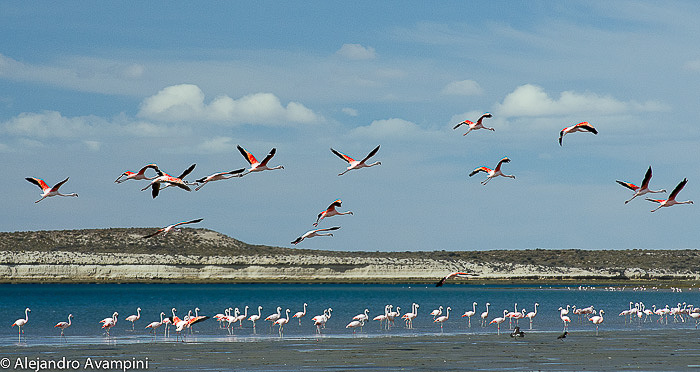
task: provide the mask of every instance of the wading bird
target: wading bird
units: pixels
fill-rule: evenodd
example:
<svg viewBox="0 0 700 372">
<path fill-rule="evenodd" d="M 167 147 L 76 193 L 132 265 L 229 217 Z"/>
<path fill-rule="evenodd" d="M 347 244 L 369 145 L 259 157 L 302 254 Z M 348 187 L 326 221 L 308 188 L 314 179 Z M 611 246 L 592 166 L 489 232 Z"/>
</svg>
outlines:
<svg viewBox="0 0 700 372">
<path fill-rule="evenodd" d="M 588 320 L 590 321 L 594 324 L 596 325 L 596 335 L 598 335 L 598 328 L 601 323 L 602 323 L 604 319 L 603 318 L 604 311 L 601 309 L 599 312 L 600 315 L 593 316 Z"/>
<path fill-rule="evenodd" d="M 303 311 L 300 311 L 296 313 L 291 317 L 294 318 L 298 318 L 298 324 L 301 325 L 301 319 L 306 316 L 306 311 L 307 303 L 304 303 L 303 306 Z"/>
<path fill-rule="evenodd" d="M 463 317 L 467 317 L 468 319 L 468 326 L 470 329 L 471 325 L 471 317 L 476 314 L 475 308 L 477 304 L 477 302 L 473 302 L 473 309 L 469 311 L 467 311 L 461 316 Z"/>
<path fill-rule="evenodd" d="M 53 327 L 56 328 L 60 328 L 61 330 L 61 336 L 64 336 L 64 330 L 72 325 L 71 320 L 71 319 L 73 316 L 74 315 L 70 314 L 68 316 L 68 321 L 66 322 L 59 322 Z"/>
<path fill-rule="evenodd" d="M 268 162 L 272 159 L 276 152 L 276 148 L 272 148 L 268 155 L 264 158 L 262 162 L 259 162 L 251 153 L 247 151 L 239 145 L 236 145 L 238 149 L 251 166 L 247 172 L 241 174 L 241 176 L 251 173 L 260 171 L 269 170 L 284 169 L 284 167 L 280 165 L 272 168 L 268 167 Z"/>
<path fill-rule="evenodd" d="M 156 335 L 156 331 L 155 333 L 156 328 L 157 328 L 164 324 L 163 322 L 163 318 L 165 314 L 166 313 L 162 312 L 160 314 L 160 321 L 155 321 L 148 324 L 145 328 L 145 329 L 149 329 L 149 332 L 153 332 L 154 336 Z"/>
<path fill-rule="evenodd" d="M 650 165 L 647 171 L 646 170 L 645 176 L 640 187 L 630 183 L 617 180 L 616 182 L 621 185 L 633 191 L 634 195 L 629 200 L 625 201 L 625 205 L 626 204 L 635 198 L 635 197 L 649 193 L 665 193 L 666 191 L 665 189 L 657 190 L 651 190 L 648 188 L 650 180 L 652 176 L 652 169 Z"/>
<path fill-rule="evenodd" d="M 256 321 L 258 321 L 261 317 L 261 311 L 263 307 L 262 306 L 258 306 L 258 314 L 253 314 L 247 319 L 253 323 L 253 328 L 255 334 L 256 326 Z"/>
<path fill-rule="evenodd" d="M 323 233 L 321 232 L 328 231 L 332 231 L 340 229 L 340 227 L 338 226 L 328 228 L 312 230 L 307 232 L 290 243 L 295 245 L 299 243 L 305 239 L 320 236 L 333 236 L 333 234 L 331 233 Z"/>
<path fill-rule="evenodd" d="M 18 326 L 18 340 L 21 340 L 21 334 L 24 333 L 22 327 L 26 325 L 28 321 L 28 313 L 32 311 L 28 308 L 26 308 L 25 311 L 25 318 L 21 318 L 16 320 L 12 325 L 12 327 L 17 326 Z"/>
<path fill-rule="evenodd" d="M 562 147 L 562 142 L 563 136 L 569 133 L 580 132 L 590 132 L 594 134 L 598 133 L 596 129 L 588 122 L 581 122 L 581 123 L 565 128 L 560 131 L 559 138 L 559 143 Z"/>
<path fill-rule="evenodd" d="M 492 114 L 488 113 L 485 113 L 478 119 L 476 123 L 466 120 L 456 125 L 453 129 L 457 129 L 458 128 L 462 125 L 469 125 L 469 130 L 463 135 L 466 135 L 473 130 L 484 129 L 495 131 L 495 130 L 496 129 L 483 126 L 483 120 L 486 118 L 491 118 Z"/>
<path fill-rule="evenodd" d="M 483 166 L 475 169 L 469 174 L 470 177 L 480 172 L 483 172 L 487 174 L 487 179 L 480 183 L 485 186 L 493 177 L 501 176 L 515 179 L 515 175 L 506 175 L 502 173 L 501 169 L 502 163 L 509 163 L 511 159 L 505 157 L 500 160 L 495 169 L 491 169 Z"/>
<path fill-rule="evenodd" d="M 156 177 L 147 177 L 144 172 L 148 169 L 153 169 L 157 171 L 158 169 L 157 164 L 149 164 L 142 168 L 136 173 L 128 170 L 121 174 L 114 182 L 117 183 L 121 183 L 130 180 L 152 180 Z M 123 180 L 122 177 L 126 177 Z"/>
<path fill-rule="evenodd" d="M 209 182 L 228 179 L 236 177 L 241 177 L 243 172 L 246 170 L 244 168 L 239 169 L 227 172 L 221 172 L 215 173 L 209 176 L 201 178 L 195 181 L 199 184 L 195 189 L 196 192 Z"/>
<path fill-rule="evenodd" d="M 134 322 L 139 319 L 140 319 L 140 313 L 141 309 L 139 306 L 137 309 L 137 314 L 131 315 L 125 318 L 126 321 L 130 321 L 132 324 L 132 332 L 134 329 Z"/>
<path fill-rule="evenodd" d="M 58 189 L 66 182 L 70 179 L 68 178 L 58 183 L 52 187 L 48 186 L 42 179 L 34 178 L 27 177 L 26 180 L 38 186 L 42 190 L 41 199 L 34 202 L 37 203 L 48 197 L 59 196 L 67 196 L 78 197 L 78 193 L 65 194 L 61 194 Z"/>
<path fill-rule="evenodd" d="M 165 184 L 165 187 L 175 186 L 183 189 L 187 191 L 191 191 L 191 190 L 187 182 L 182 179 L 190 174 L 197 164 L 193 164 L 182 173 L 179 177 L 173 177 L 166 173 L 158 169 L 156 169 L 158 176 L 151 181 L 148 186 L 147 186 L 140 191 L 144 191 L 150 187 L 152 190 L 152 197 L 155 198 L 157 197 L 161 188 L 161 183 Z"/>
<path fill-rule="evenodd" d="M 114 312 L 112 317 L 101 320 L 100 323 L 103 323 L 102 328 L 106 330 L 107 336 L 109 336 L 109 332 L 111 328 L 115 326 L 117 323 L 118 313 Z"/>
<path fill-rule="evenodd" d="M 164 235 L 171 231 L 180 231 L 180 228 L 177 228 L 178 226 L 186 224 L 191 224 L 201 222 L 204 218 L 195 219 L 195 220 L 179 222 L 175 224 L 167 226 L 158 230 L 155 232 L 146 236 L 141 237 L 144 238 L 150 238 L 162 233 Z"/>
<path fill-rule="evenodd" d="M 326 210 L 319 213 L 317 217 L 317 221 L 313 225 L 314 227 L 318 226 L 319 222 L 325 218 L 338 215 L 346 215 L 348 214 L 353 215 L 352 211 L 343 212 L 339 212 L 335 209 L 342 206 L 342 201 L 339 199 L 333 202 Z"/>
<path fill-rule="evenodd" d="M 497 324 L 497 329 L 498 327 L 497 334 L 500 335 L 500 324 L 504 322 L 505 321 L 508 310 L 504 310 L 503 315 L 503 317 L 498 317 L 493 319 L 489 324 Z"/>
<path fill-rule="evenodd" d="M 440 316 L 434 319 L 434 323 L 440 323 L 441 331 L 443 330 L 443 323 L 447 321 L 449 318 L 449 313 L 451 309 L 451 307 L 447 307 L 446 310 L 446 315 L 442 316 Z"/>
<path fill-rule="evenodd" d="M 534 307 L 534 311 L 532 312 L 527 313 L 526 317 L 529 319 L 530 325 L 530 329 L 532 329 L 532 326 L 534 318 L 537 314 L 537 308 L 539 304 L 535 302 Z"/>
<path fill-rule="evenodd" d="M 490 303 L 487 302 L 486 305 L 486 311 L 482 312 L 480 316 L 481 318 L 481 325 L 483 328 L 486 324 L 486 321 L 488 317 Z"/>
<path fill-rule="evenodd" d="M 356 169 L 375 166 L 376 165 L 381 165 L 381 162 L 378 161 L 371 164 L 365 163 L 379 151 L 380 145 L 379 145 L 371 151 L 365 158 L 360 161 L 358 161 L 332 148 L 331 149 L 332 152 L 339 157 L 349 163 L 349 165 L 346 170 L 337 175 L 341 176 L 351 170 Z"/>
<path fill-rule="evenodd" d="M 656 209 L 650 211 L 653 212 L 663 207 L 669 207 L 678 204 L 693 204 L 693 201 L 691 200 L 680 202 L 676 201 L 675 199 L 678 194 L 683 188 L 687 182 L 687 178 L 683 178 L 685 179 L 679 183 L 672 191 L 667 200 L 661 200 L 646 198 L 646 200 L 660 204 Z"/>
<path fill-rule="evenodd" d="M 278 325 L 279 327 L 279 333 L 280 337 L 281 337 L 283 333 L 283 329 L 284 325 L 288 323 L 290 318 L 289 317 L 290 309 L 286 309 L 286 318 L 281 318 L 281 317 L 274 322 L 274 325 Z"/>
<path fill-rule="evenodd" d="M 516 326 L 510 335 L 510 337 L 515 338 L 520 338 L 525 336 L 525 334 L 523 331 L 522 332 L 518 326 Z"/>
<path fill-rule="evenodd" d="M 443 286 L 446 281 L 447 280 L 454 277 L 463 277 L 471 274 L 463 272 L 452 272 L 438 281 L 435 286 L 439 287 Z"/>
</svg>

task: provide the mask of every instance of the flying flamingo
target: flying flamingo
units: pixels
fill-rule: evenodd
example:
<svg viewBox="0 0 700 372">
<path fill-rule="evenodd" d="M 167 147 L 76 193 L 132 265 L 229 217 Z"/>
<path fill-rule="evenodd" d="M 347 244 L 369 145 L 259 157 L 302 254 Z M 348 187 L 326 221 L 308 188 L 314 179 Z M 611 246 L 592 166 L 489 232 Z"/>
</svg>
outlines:
<svg viewBox="0 0 700 372">
<path fill-rule="evenodd" d="M 239 145 L 236 145 L 238 149 L 251 166 L 247 172 L 241 174 L 241 176 L 251 173 L 260 171 L 269 170 L 284 169 L 284 167 L 280 165 L 272 168 L 268 167 L 268 162 L 272 159 L 276 152 L 276 148 L 272 148 L 268 155 L 264 158 L 262 162 L 258 162 L 258 160 L 249 152 L 244 149 Z"/>
<path fill-rule="evenodd" d="M 67 196 L 78 197 L 78 193 L 65 194 L 61 194 L 58 189 L 66 182 L 70 179 L 68 178 L 58 183 L 52 187 L 48 186 L 43 180 L 36 178 L 31 178 L 27 177 L 26 180 L 36 185 L 42 189 L 41 199 L 34 202 L 37 203 L 48 197 L 57 196 Z"/>
<path fill-rule="evenodd" d="M 145 170 L 150 169 L 158 170 L 157 164 L 149 164 L 142 168 L 136 173 L 128 170 L 121 174 L 114 182 L 117 183 L 121 183 L 130 180 L 152 180 L 156 177 L 150 177 L 145 176 Z M 126 177 L 123 180 L 122 177 Z"/>
<path fill-rule="evenodd" d="M 559 136 L 559 143 L 562 147 L 562 142 L 563 136 L 569 133 L 579 132 L 590 132 L 594 134 L 598 133 L 596 129 L 588 122 L 581 122 L 581 123 L 562 129 Z"/>
<path fill-rule="evenodd" d="M 201 222 L 204 219 L 202 218 L 189 221 L 184 221 L 164 227 L 151 234 L 141 237 L 145 239 L 150 238 L 162 233 L 164 235 L 171 231 L 180 231 L 180 228 L 177 228 L 177 226 Z"/>
<path fill-rule="evenodd" d="M 307 303 L 304 303 L 303 306 L 303 311 L 300 311 L 296 313 L 291 317 L 294 318 L 298 318 L 298 323 L 301 327 L 301 319 L 306 315 L 306 311 Z"/>
<path fill-rule="evenodd" d="M 463 317 L 468 317 L 468 326 L 470 329 L 471 325 L 471 317 L 476 314 L 475 308 L 477 304 L 477 302 L 473 302 L 473 310 L 470 311 L 466 311 L 462 316 Z"/>
<path fill-rule="evenodd" d="M 617 180 L 616 182 L 621 185 L 633 191 L 634 195 L 630 199 L 625 201 L 625 205 L 626 204 L 635 198 L 635 197 L 649 193 L 665 193 L 666 191 L 665 189 L 657 190 L 651 190 L 648 188 L 649 182 L 652 176 L 652 169 L 650 165 L 647 171 L 646 170 L 645 176 L 640 187 L 630 183 Z"/>
<path fill-rule="evenodd" d="M 588 320 L 590 321 L 594 324 L 596 325 L 596 335 L 598 335 L 598 328 L 601 323 L 602 323 L 604 319 L 603 318 L 604 311 L 601 309 L 599 312 L 600 315 L 593 316 Z"/>
<path fill-rule="evenodd" d="M 433 318 L 434 320 L 436 317 L 441 315 L 442 313 L 443 306 L 441 304 L 438 309 L 433 309 L 435 310 L 431 311 L 430 315 L 434 317 Z"/>
<path fill-rule="evenodd" d="M 462 272 L 452 272 L 438 281 L 435 286 L 439 287 L 443 286 L 446 281 L 447 280 L 454 277 L 463 277 L 469 275 L 473 275 L 468 273 Z"/>
<path fill-rule="evenodd" d="M 108 337 L 109 336 L 109 332 L 111 328 L 115 326 L 117 323 L 118 312 L 114 312 L 112 317 L 101 320 L 100 323 L 103 323 L 102 328 L 107 330 L 106 331 Z"/>
<path fill-rule="evenodd" d="M 495 169 L 491 169 L 483 166 L 475 169 L 469 174 L 470 177 L 480 172 L 483 172 L 487 174 L 487 179 L 480 183 L 485 186 L 493 177 L 501 176 L 515 179 L 515 175 L 507 175 L 502 173 L 501 168 L 502 163 L 509 163 L 511 159 L 505 157 L 500 160 Z"/>
<path fill-rule="evenodd" d="M 247 319 L 253 323 L 253 328 L 255 334 L 256 325 L 256 321 L 260 319 L 261 317 L 261 311 L 263 307 L 262 306 L 258 306 L 258 314 L 253 314 Z"/>
<path fill-rule="evenodd" d="M 139 319 L 140 319 L 140 313 L 141 309 L 139 306 L 137 309 L 137 314 L 126 317 L 125 320 L 128 321 L 132 322 L 132 332 L 134 329 L 134 322 Z"/>
<path fill-rule="evenodd" d="M 378 161 L 371 164 L 367 164 L 366 161 L 373 157 L 378 151 L 381 145 L 379 145 L 371 151 L 365 158 L 360 161 L 358 161 L 332 148 L 331 149 L 332 152 L 339 157 L 349 163 L 349 165 L 346 170 L 337 175 L 341 176 L 351 170 L 356 169 L 375 166 L 376 165 L 381 165 L 381 162 Z"/>
<path fill-rule="evenodd" d="M 53 327 L 56 328 L 60 328 L 61 330 L 61 336 L 64 336 L 64 330 L 72 325 L 71 320 L 71 319 L 73 316 L 74 315 L 70 314 L 68 316 L 68 321 L 66 322 L 59 322 Z"/>
<path fill-rule="evenodd" d="M 443 323 L 447 321 L 449 318 L 449 313 L 451 309 L 451 307 L 447 307 L 446 310 L 446 315 L 437 317 L 438 318 L 434 319 L 434 323 L 440 323 L 441 331 L 443 330 Z"/>
<path fill-rule="evenodd" d="M 653 212 L 663 207 L 669 207 L 678 204 L 693 204 L 693 201 L 691 200 L 680 202 L 676 201 L 675 199 L 677 195 L 683 188 L 687 182 L 687 178 L 683 178 L 685 179 L 679 183 L 672 191 L 668 199 L 664 200 L 658 200 L 654 199 L 646 198 L 646 200 L 654 202 L 659 203 L 659 206 L 655 209 L 650 211 Z"/>
<path fill-rule="evenodd" d="M 341 207 L 342 202 L 339 198 L 331 204 L 326 210 L 318 214 L 317 220 L 313 225 L 314 227 L 318 226 L 318 223 L 325 218 L 338 215 L 344 215 L 348 214 L 353 215 L 352 211 L 343 212 L 339 212 L 335 209 L 338 207 Z"/>
<path fill-rule="evenodd" d="M 175 186 L 181 188 L 187 191 L 191 191 L 191 190 L 187 182 L 182 179 L 190 174 L 197 164 L 193 164 L 182 173 L 179 177 L 173 177 L 168 174 L 157 169 L 158 177 L 154 178 L 148 185 L 140 191 L 144 191 L 150 187 L 152 190 L 152 197 L 155 198 L 157 197 L 161 188 L 159 184 L 163 183 L 167 185 L 164 187 Z"/>
<path fill-rule="evenodd" d="M 532 325 L 534 317 L 537 315 L 537 308 L 539 304 L 537 303 L 535 303 L 534 308 L 535 308 L 534 312 L 531 312 L 527 313 L 526 317 L 529 319 L 530 323 L 530 329 L 532 329 Z"/>
<path fill-rule="evenodd" d="M 245 171 L 245 168 L 235 170 L 226 172 L 221 172 L 215 173 L 209 176 L 201 178 L 195 181 L 199 184 L 195 189 L 196 192 L 209 182 L 228 179 L 236 177 L 242 177 L 241 173 Z"/>
<path fill-rule="evenodd" d="M 280 326 L 279 327 L 279 333 L 280 337 L 282 336 L 283 332 L 283 326 L 288 323 L 290 318 L 289 317 L 290 309 L 286 309 L 286 318 L 280 318 L 273 322 L 275 323 L 272 324 Z"/>
<path fill-rule="evenodd" d="M 481 116 L 477 121 L 476 123 L 466 120 L 456 125 L 453 129 L 456 129 L 462 125 L 469 125 L 469 130 L 463 135 L 466 135 L 473 130 L 484 129 L 495 131 L 495 130 L 496 129 L 483 126 L 483 123 L 482 123 L 485 118 L 491 118 L 492 116 L 493 115 L 487 112 L 482 115 Z"/>
<path fill-rule="evenodd" d="M 490 303 L 487 302 L 486 305 L 486 311 L 482 312 L 480 316 L 481 318 L 481 326 L 484 327 L 486 323 L 486 321 L 488 317 L 489 311 L 489 307 Z"/>
<path fill-rule="evenodd" d="M 305 233 L 304 234 L 293 241 L 290 243 L 295 245 L 299 243 L 305 239 L 320 236 L 333 236 L 333 234 L 331 233 L 323 233 L 321 232 L 328 231 L 332 231 L 340 229 L 339 225 L 334 227 L 312 230 Z"/>
<path fill-rule="evenodd" d="M 166 313 L 162 312 L 160 314 L 160 321 L 155 321 L 148 324 L 145 328 L 146 329 L 150 329 L 149 333 L 150 332 L 154 332 L 153 333 L 155 337 L 156 333 L 155 329 L 163 325 L 163 318 L 165 314 Z"/>
<path fill-rule="evenodd" d="M 16 320 L 12 325 L 12 327 L 17 326 L 18 326 L 18 342 L 21 341 L 21 334 L 25 332 L 21 329 L 28 321 L 28 312 L 32 312 L 29 308 L 25 308 L 25 318 L 23 319 L 21 318 Z"/>
<path fill-rule="evenodd" d="M 496 334 L 500 335 L 500 324 L 504 322 L 508 313 L 508 310 L 504 310 L 503 315 L 503 317 L 498 317 L 493 319 L 489 324 L 491 324 L 496 323 L 498 328 L 498 333 Z"/>
</svg>

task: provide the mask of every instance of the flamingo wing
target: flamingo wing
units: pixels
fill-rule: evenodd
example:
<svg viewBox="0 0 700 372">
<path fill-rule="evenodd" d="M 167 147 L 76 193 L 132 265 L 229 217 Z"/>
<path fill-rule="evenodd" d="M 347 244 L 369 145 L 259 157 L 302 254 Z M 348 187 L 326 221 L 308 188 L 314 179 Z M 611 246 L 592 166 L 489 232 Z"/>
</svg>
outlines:
<svg viewBox="0 0 700 372">
<path fill-rule="evenodd" d="M 361 162 L 365 162 L 366 161 L 375 155 L 378 151 L 380 147 L 380 145 L 379 145 L 371 151 Z"/>
<path fill-rule="evenodd" d="M 639 188 L 639 186 L 634 185 L 634 184 L 617 180 L 616 181 L 617 183 L 633 191 L 637 191 Z"/>
<path fill-rule="evenodd" d="M 492 114 L 487 112 L 488 113 L 485 113 L 479 118 L 477 122 L 479 122 L 483 121 L 484 118 L 492 118 L 493 116 Z"/>
<path fill-rule="evenodd" d="M 50 187 L 42 180 L 37 178 L 33 178 L 27 177 L 26 180 L 36 185 L 43 190 L 50 189 Z"/>
<path fill-rule="evenodd" d="M 183 172 L 183 173 L 177 178 L 182 179 L 188 175 L 190 173 L 191 173 L 194 168 L 195 168 L 196 164 L 192 164 L 191 166 L 184 171 Z"/>
<path fill-rule="evenodd" d="M 186 224 L 189 224 L 201 222 L 203 219 L 204 218 L 200 218 L 198 219 L 197 219 L 189 221 L 185 221 L 174 224 L 173 227 Z"/>
<path fill-rule="evenodd" d="M 295 245 L 299 243 L 303 240 L 304 240 L 304 236 L 301 236 L 295 239 L 295 240 L 290 243 Z"/>
<path fill-rule="evenodd" d="M 646 170 L 645 176 L 642 182 L 642 188 L 648 188 L 649 183 L 652 176 L 652 169 L 650 165 L 647 171 Z"/>
<path fill-rule="evenodd" d="M 266 166 L 269 161 L 273 158 L 276 152 L 276 148 L 272 148 L 268 155 L 267 155 L 261 163 L 262 166 Z"/>
<path fill-rule="evenodd" d="M 490 173 L 492 170 L 486 167 L 479 167 L 472 171 L 469 175 L 470 177 L 480 172 Z"/>
<path fill-rule="evenodd" d="M 338 151 L 331 148 L 331 151 L 336 155 L 342 159 L 349 163 L 351 163 L 355 161 L 354 159 Z"/>
<path fill-rule="evenodd" d="M 567 132 L 568 127 L 560 131 L 558 142 L 559 142 L 560 146 L 562 146 L 562 142 L 564 134 Z"/>
<path fill-rule="evenodd" d="M 50 189 L 52 190 L 50 191 L 58 191 L 58 190 L 63 184 L 67 182 L 69 178 L 67 178 L 62 181 L 58 183 Z"/>
<path fill-rule="evenodd" d="M 439 287 L 443 286 L 446 281 L 448 278 L 447 276 L 442 278 L 436 283 L 436 285 L 434 286 Z"/>
<path fill-rule="evenodd" d="M 341 207 L 342 201 L 339 199 L 338 199 L 331 203 L 327 209 L 328 210 L 330 210 L 337 207 Z"/>
<path fill-rule="evenodd" d="M 139 173 L 143 174 L 146 170 L 150 168 L 156 170 L 157 172 L 158 168 L 156 164 L 149 164 L 140 169 L 138 173 Z"/>
<path fill-rule="evenodd" d="M 577 123 L 576 127 L 590 132 L 594 134 L 598 134 L 597 130 L 591 125 L 587 122 L 582 122 L 578 124 Z"/>
<path fill-rule="evenodd" d="M 682 181 L 674 188 L 669 197 L 669 201 L 671 199 L 675 199 L 675 198 L 679 192 L 683 189 L 687 182 L 687 178 L 683 178 L 685 179 Z"/>
<path fill-rule="evenodd" d="M 462 125 L 470 125 L 474 124 L 474 123 L 468 120 L 464 120 L 466 121 L 461 122 L 453 127 L 453 129 L 456 129 Z"/>
<path fill-rule="evenodd" d="M 340 229 L 340 226 L 336 226 L 328 228 L 314 230 L 314 232 L 328 231 L 332 231 Z"/>
<path fill-rule="evenodd" d="M 144 239 L 150 238 L 155 236 L 163 232 L 165 230 L 162 228 L 153 233 L 142 237 Z"/>
<path fill-rule="evenodd" d="M 239 145 L 237 145 L 238 150 L 239 150 L 246 160 L 252 165 L 259 162 L 257 160 L 254 156 Z"/>
</svg>

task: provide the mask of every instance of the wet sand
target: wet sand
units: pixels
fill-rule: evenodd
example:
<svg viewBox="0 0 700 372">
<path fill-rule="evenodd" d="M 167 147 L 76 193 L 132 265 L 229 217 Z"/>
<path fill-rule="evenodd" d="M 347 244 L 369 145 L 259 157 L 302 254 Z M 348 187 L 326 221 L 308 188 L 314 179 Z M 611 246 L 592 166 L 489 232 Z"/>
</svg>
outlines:
<svg viewBox="0 0 700 372">
<path fill-rule="evenodd" d="M 33 360 L 58 360 L 64 357 L 80 362 L 81 370 L 91 370 L 84 365 L 88 357 L 93 361 L 104 360 L 141 361 L 148 360 L 148 368 L 125 368 L 124 364 L 108 370 L 218 371 L 251 371 L 406 370 L 410 371 L 519 370 L 660 371 L 700 370 L 700 355 L 699 330 L 684 330 L 624 331 L 601 331 L 597 337 L 594 331 L 574 331 L 564 340 L 557 340 L 558 333 L 527 333 L 523 339 L 513 339 L 506 333 L 499 335 L 483 334 L 400 336 L 375 336 L 265 339 L 259 340 L 229 338 L 224 342 L 205 341 L 180 343 L 165 341 L 134 343 L 120 343 L 119 339 L 102 345 L 88 344 L 69 344 L 36 346 L 22 344 L 0 348 L 0 358 L 9 358 L 11 366 L 2 370 L 13 371 L 18 357 Z"/>
</svg>

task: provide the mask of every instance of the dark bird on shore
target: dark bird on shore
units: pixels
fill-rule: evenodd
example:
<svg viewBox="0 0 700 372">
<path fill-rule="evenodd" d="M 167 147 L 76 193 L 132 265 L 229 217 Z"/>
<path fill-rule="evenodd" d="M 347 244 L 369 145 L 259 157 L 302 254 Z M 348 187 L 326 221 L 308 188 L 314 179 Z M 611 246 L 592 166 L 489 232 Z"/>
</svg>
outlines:
<svg viewBox="0 0 700 372">
<path fill-rule="evenodd" d="M 454 277 L 463 277 L 469 275 L 473 275 L 468 273 L 462 272 L 454 272 L 452 273 L 451 273 L 441 279 L 436 283 L 436 287 L 441 287 L 446 281 L 447 280 Z"/>
<path fill-rule="evenodd" d="M 566 338 L 566 337 L 568 334 L 567 330 L 566 332 L 565 330 L 562 334 L 557 337 L 557 339 L 562 339 Z"/>
<path fill-rule="evenodd" d="M 513 338 L 525 337 L 525 333 L 523 331 L 522 332 L 518 326 L 516 326 L 510 335 Z"/>
</svg>

